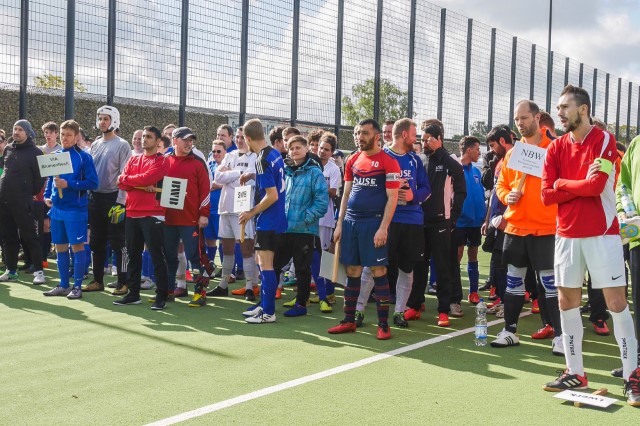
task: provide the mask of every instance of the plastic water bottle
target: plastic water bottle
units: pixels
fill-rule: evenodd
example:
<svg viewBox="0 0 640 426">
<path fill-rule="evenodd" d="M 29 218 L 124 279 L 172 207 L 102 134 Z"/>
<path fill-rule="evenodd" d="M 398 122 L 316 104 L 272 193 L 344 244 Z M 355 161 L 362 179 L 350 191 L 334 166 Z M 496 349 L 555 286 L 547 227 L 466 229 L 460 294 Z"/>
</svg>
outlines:
<svg viewBox="0 0 640 426">
<path fill-rule="evenodd" d="M 631 218 L 638 215 L 637 209 L 631 196 L 627 189 L 626 185 L 622 184 L 620 190 L 621 199 L 621 203 L 624 209 L 626 217 Z"/>
<path fill-rule="evenodd" d="M 487 317 L 486 319 L 487 308 L 482 299 L 481 298 L 479 302 L 476 306 L 475 334 L 475 346 L 486 346 L 487 342 Z"/>
</svg>

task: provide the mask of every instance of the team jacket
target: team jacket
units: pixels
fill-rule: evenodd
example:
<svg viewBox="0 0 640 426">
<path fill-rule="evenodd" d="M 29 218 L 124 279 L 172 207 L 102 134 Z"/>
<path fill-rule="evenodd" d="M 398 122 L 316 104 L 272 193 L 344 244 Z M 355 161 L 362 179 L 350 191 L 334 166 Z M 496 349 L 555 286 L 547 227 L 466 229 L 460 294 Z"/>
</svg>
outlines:
<svg viewBox="0 0 640 426">
<path fill-rule="evenodd" d="M 456 227 L 463 228 L 480 227 L 484 221 L 486 213 L 486 209 L 484 195 L 484 188 L 482 184 L 482 179 L 481 172 L 472 164 L 467 165 L 463 165 L 463 169 L 466 183 L 467 195 L 464 201 L 462 211 L 456 223 Z"/>
<path fill-rule="evenodd" d="M 557 207 L 553 205 L 544 205 L 540 197 L 541 189 L 541 178 L 529 175 L 525 179 L 522 189 L 523 194 L 518 203 L 512 206 L 508 206 L 504 216 L 508 223 L 505 229 L 505 233 L 520 236 L 532 235 L 539 236 L 555 234 L 556 226 Z M 496 184 L 496 194 L 501 203 L 508 205 L 507 198 L 512 189 L 517 188 L 523 173 L 509 168 L 509 160 L 514 151 L 512 148 L 505 156 L 498 180 Z M 547 148 L 552 141 L 547 134 L 541 131 L 542 137 L 539 148 Z"/>
<path fill-rule="evenodd" d="M 123 190 L 127 191 L 126 200 L 126 216 L 134 218 L 156 216 L 165 217 L 165 208 L 160 205 L 160 194 L 155 192 L 150 192 L 140 189 L 136 189 L 136 187 L 161 186 L 161 183 L 168 170 L 166 158 L 160 153 L 149 156 L 143 155 L 132 156 L 125 165 L 123 173 L 120 175 L 118 187 Z"/>
<path fill-rule="evenodd" d="M 450 219 L 451 226 L 454 226 L 462 210 L 462 207 L 467 193 L 464 174 L 461 164 L 455 159 L 442 146 L 429 156 L 429 160 L 427 168 L 427 174 L 431 190 L 431 195 L 422 205 L 425 226 L 438 226 Z"/>
<path fill-rule="evenodd" d="M 87 191 L 97 189 L 99 182 L 92 156 L 75 145 L 71 148 L 58 150 L 57 153 L 64 152 L 69 152 L 70 157 L 73 169 L 72 173 L 60 175 L 60 178 L 67 180 L 68 187 L 62 189 L 63 198 L 60 198 L 58 189 L 54 186 L 54 179 L 48 179 L 44 195 L 44 199 L 49 199 L 53 202 L 49 215 L 52 219 L 61 220 L 86 220 L 88 216 L 87 206 L 88 202 Z"/>
<path fill-rule="evenodd" d="M 4 170 L 0 180 L 0 201 L 6 202 L 23 201 L 27 200 L 31 201 L 33 196 L 39 193 L 42 189 L 46 179 L 41 177 L 36 157 L 43 154 L 30 137 L 26 141 L 20 144 L 13 142 L 7 145 L 4 152 Z"/>
<path fill-rule="evenodd" d="M 409 186 L 413 193 L 414 197 L 412 201 L 408 202 L 404 205 L 398 204 L 391 222 L 408 224 L 423 225 L 424 218 L 420 204 L 426 200 L 430 195 L 431 191 L 426 171 L 419 156 L 413 152 L 408 152 L 402 155 L 395 153 L 390 147 L 383 147 L 384 151 L 397 161 L 401 169 L 400 174 L 400 179 L 406 179 Z"/>
<path fill-rule="evenodd" d="M 239 181 L 240 177 L 243 173 L 256 173 L 255 165 L 257 157 L 255 153 L 249 152 L 241 154 L 237 149 L 226 154 L 220 165 L 216 167 L 214 175 L 214 183 L 218 184 L 223 186 L 220 193 L 218 208 L 218 214 L 233 214 L 234 194 L 234 189 L 240 185 Z M 251 180 L 245 183 L 253 188 L 255 185 L 255 180 Z M 220 171 L 222 167 L 227 167 L 232 170 Z"/>
<path fill-rule="evenodd" d="M 570 132 L 552 142 L 548 149 L 542 179 L 542 201 L 547 205 L 557 205 L 557 235 L 570 238 L 583 238 L 604 235 L 619 235 L 619 226 L 616 214 L 616 204 L 614 188 L 615 182 L 615 163 L 618 156 L 615 139 L 612 135 L 593 126 L 582 143 L 573 143 Z M 605 158 L 614 164 L 610 174 L 599 172 L 590 179 L 586 179 L 588 169 L 597 157 Z"/>
<path fill-rule="evenodd" d="M 288 225 L 286 233 L 301 233 L 318 235 L 319 227 L 319 220 L 326 214 L 328 206 L 328 188 L 321 168 L 318 163 L 307 155 L 304 163 L 299 166 L 285 166 L 286 195 L 285 200 L 285 210 Z"/>
<path fill-rule="evenodd" d="M 181 226 L 194 226 L 198 224 L 198 220 L 200 216 L 209 217 L 210 210 L 209 207 L 210 202 L 209 193 L 210 186 L 209 176 L 205 162 L 199 157 L 192 153 L 182 157 L 178 156 L 174 152 L 165 157 L 167 172 L 166 176 L 185 179 L 188 181 L 183 211 L 181 210 L 167 208 L 165 213 L 166 225 Z"/>
</svg>

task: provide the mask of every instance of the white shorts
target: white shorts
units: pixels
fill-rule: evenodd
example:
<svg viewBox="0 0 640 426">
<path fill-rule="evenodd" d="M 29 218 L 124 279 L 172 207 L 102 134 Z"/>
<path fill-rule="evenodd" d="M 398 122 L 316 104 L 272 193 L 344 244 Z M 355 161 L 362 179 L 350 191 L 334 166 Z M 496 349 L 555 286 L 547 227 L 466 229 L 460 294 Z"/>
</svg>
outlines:
<svg viewBox="0 0 640 426">
<path fill-rule="evenodd" d="M 231 214 L 221 214 L 219 222 L 219 238 L 240 240 L 240 232 L 239 215 Z M 253 240 L 255 236 L 254 225 L 254 220 L 249 220 L 245 226 L 245 239 L 249 239 Z"/>
<path fill-rule="evenodd" d="M 618 235 L 604 235 L 595 237 L 581 238 L 572 238 L 556 237 L 554 262 L 555 282 L 557 287 L 576 288 L 582 288 L 585 272 L 588 270 L 592 280 L 592 287 L 598 289 L 625 286 L 626 284 L 622 242 Z"/>
<path fill-rule="evenodd" d="M 322 250 L 328 250 L 331 244 L 333 234 L 334 230 L 332 227 L 328 227 L 320 225 L 319 228 L 319 236 Z"/>
</svg>

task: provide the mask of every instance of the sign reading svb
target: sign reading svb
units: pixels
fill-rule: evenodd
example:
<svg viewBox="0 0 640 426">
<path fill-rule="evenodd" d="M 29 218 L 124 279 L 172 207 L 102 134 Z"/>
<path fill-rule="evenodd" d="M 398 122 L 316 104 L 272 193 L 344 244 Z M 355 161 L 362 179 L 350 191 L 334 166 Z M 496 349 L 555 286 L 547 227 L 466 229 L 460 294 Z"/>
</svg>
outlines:
<svg viewBox="0 0 640 426">
<path fill-rule="evenodd" d="M 186 192 L 188 180 L 184 179 L 164 176 L 160 203 L 160 205 L 167 208 L 182 210 L 184 206 L 184 201 L 186 196 Z"/>
<path fill-rule="evenodd" d="M 37 159 L 41 177 L 58 176 L 62 174 L 66 174 L 73 173 L 73 169 L 69 152 L 61 152 L 59 153 L 49 154 L 38 156 Z"/>
</svg>

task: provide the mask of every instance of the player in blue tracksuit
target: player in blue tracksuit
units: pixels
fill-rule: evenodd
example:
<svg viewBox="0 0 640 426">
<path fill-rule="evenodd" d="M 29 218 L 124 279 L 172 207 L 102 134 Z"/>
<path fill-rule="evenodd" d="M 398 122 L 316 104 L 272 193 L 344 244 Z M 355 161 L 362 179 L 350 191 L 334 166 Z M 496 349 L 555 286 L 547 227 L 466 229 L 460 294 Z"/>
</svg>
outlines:
<svg viewBox="0 0 640 426">
<path fill-rule="evenodd" d="M 76 138 L 80 131 L 78 123 L 73 120 L 68 120 L 60 125 L 60 135 L 62 150 L 56 152 L 68 152 L 71 160 L 73 172 L 68 174 L 63 174 L 48 180 L 44 195 L 45 201 L 50 210 L 52 241 L 56 245 L 57 257 L 57 265 L 60 277 L 60 284 L 50 291 L 44 292 L 44 296 L 65 296 L 71 299 L 78 299 L 82 297 L 81 287 L 85 269 L 86 257 L 84 245 L 87 241 L 88 207 L 87 191 L 94 190 L 98 187 L 98 178 L 92 156 L 76 145 Z M 69 244 L 74 254 L 74 286 L 70 288 L 69 265 L 70 267 Z"/>
</svg>

